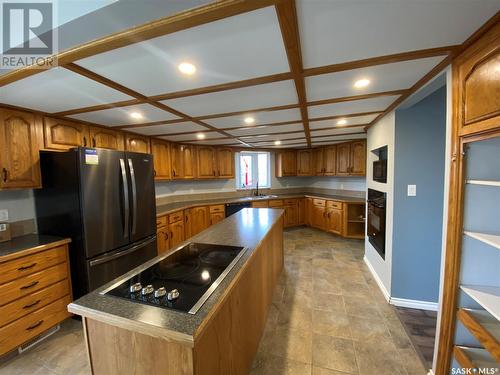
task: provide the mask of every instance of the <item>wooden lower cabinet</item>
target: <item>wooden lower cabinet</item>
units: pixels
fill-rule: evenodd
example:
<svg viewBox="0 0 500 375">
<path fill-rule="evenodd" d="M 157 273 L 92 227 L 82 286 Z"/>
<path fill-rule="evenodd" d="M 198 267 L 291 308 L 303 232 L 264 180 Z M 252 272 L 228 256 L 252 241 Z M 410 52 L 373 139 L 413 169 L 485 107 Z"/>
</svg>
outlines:
<svg viewBox="0 0 500 375">
<path fill-rule="evenodd" d="M 341 209 L 331 208 L 327 208 L 326 211 L 326 222 L 325 229 L 330 232 L 337 234 L 342 234 L 342 222 L 343 222 L 342 218 L 343 210 Z"/>
<path fill-rule="evenodd" d="M 158 228 L 157 229 L 157 251 L 159 255 L 169 250 L 171 246 L 170 245 L 170 231 L 168 226 L 163 226 Z"/>
<path fill-rule="evenodd" d="M 13 254 L 0 257 L 0 298 L 1 302 L 0 311 L 0 356 L 9 352 L 59 323 L 70 316 L 66 307 L 72 300 L 67 240 L 62 245 L 46 246 L 39 251 L 29 249 Z"/>
<path fill-rule="evenodd" d="M 182 220 L 169 224 L 170 236 L 170 248 L 174 248 L 179 244 L 185 240 L 185 234 L 184 219 L 182 219 Z"/>
<path fill-rule="evenodd" d="M 327 207 L 318 205 L 312 204 L 311 211 L 311 226 L 316 228 L 318 229 L 325 230 L 326 228 L 326 224 L 325 220 L 326 214 L 326 208 Z"/>
<path fill-rule="evenodd" d="M 213 225 L 225 219 L 225 213 L 221 212 L 216 212 L 214 213 L 210 213 L 210 225 Z"/>
<path fill-rule="evenodd" d="M 194 207 L 186 210 L 185 217 L 185 232 L 186 238 L 189 238 L 208 228 L 210 224 L 209 211 L 208 207 Z"/>
<path fill-rule="evenodd" d="M 269 206 L 269 202 L 266 200 L 262 201 L 253 201 L 252 204 L 252 208 L 268 208 Z"/>
<path fill-rule="evenodd" d="M 294 200 L 290 202 L 285 202 L 284 209 L 285 210 L 284 217 L 284 226 L 286 227 L 290 227 L 297 226 L 298 224 L 298 204 L 297 200 Z"/>
<path fill-rule="evenodd" d="M 305 225 L 306 223 L 306 203 L 305 199 L 302 198 L 297 200 L 298 204 L 298 218 L 297 225 Z"/>
</svg>

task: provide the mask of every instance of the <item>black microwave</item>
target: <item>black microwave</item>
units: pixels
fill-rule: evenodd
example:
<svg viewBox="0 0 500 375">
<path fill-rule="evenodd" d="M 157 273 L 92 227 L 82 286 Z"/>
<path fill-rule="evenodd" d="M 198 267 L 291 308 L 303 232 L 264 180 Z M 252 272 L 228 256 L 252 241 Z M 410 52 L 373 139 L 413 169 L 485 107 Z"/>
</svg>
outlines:
<svg viewBox="0 0 500 375">
<path fill-rule="evenodd" d="M 379 182 L 386 183 L 387 181 L 387 159 L 381 159 L 383 160 L 378 160 L 373 162 L 373 180 Z"/>
</svg>

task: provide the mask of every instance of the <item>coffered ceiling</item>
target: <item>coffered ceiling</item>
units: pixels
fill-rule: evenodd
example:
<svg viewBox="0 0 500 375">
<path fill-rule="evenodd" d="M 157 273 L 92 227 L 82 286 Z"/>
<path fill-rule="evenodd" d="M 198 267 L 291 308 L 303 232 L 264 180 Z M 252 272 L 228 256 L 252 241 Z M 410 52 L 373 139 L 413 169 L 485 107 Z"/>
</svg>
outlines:
<svg viewBox="0 0 500 375">
<path fill-rule="evenodd" d="M 346 140 L 364 138 L 366 129 L 440 72 L 462 48 L 469 37 L 499 11 L 498 0 L 483 0 L 479 8 L 476 2 L 464 0 L 398 0 L 347 1 L 342 0 L 222 0 L 155 21 L 64 52 L 59 56 L 60 66 L 46 72 L 29 68 L 0 75 L 0 103 L 46 112 L 54 116 L 89 122 L 173 141 L 203 144 L 266 147 L 304 147 L 338 143 Z M 180 72 L 181 63 L 188 74 Z"/>
</svg>

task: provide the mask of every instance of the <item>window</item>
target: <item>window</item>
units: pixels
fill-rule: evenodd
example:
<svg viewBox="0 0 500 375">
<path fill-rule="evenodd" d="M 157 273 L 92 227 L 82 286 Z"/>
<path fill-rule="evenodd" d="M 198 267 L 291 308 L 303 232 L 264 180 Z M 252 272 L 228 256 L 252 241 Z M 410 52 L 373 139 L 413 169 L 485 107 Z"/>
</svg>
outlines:
<svg viewBox="0 0 500 375">
<path fill-rule="evenodd" d="M 237 171 L 236 182 L 236 187 L 239 189 L 252 189 L 256 188 L 258 183 L 259 188 L 270 188 L 270 152 L 249 152 L 243 151 L 237 154 L 236 167 Z"/>
</svg>

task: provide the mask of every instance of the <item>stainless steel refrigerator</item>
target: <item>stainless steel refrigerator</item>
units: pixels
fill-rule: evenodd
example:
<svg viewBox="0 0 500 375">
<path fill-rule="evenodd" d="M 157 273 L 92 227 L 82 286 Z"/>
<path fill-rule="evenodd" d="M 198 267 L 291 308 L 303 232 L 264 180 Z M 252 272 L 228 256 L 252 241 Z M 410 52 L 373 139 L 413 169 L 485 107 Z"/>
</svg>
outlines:
<svg viewBox="0 0 500 375">
<path fill-rule="evenodd" d="M 35 190 L 35 198 L 38 232 L 72 238 L 70 249 L 70 258 L 74 298 L 81 296 L 156 256 L 156 214 L 153 160 L 152 155 L 146 154 L 86 148 L 78 148 L 65 152 L 41 152 L 42 189 Z"/>
</svg>

